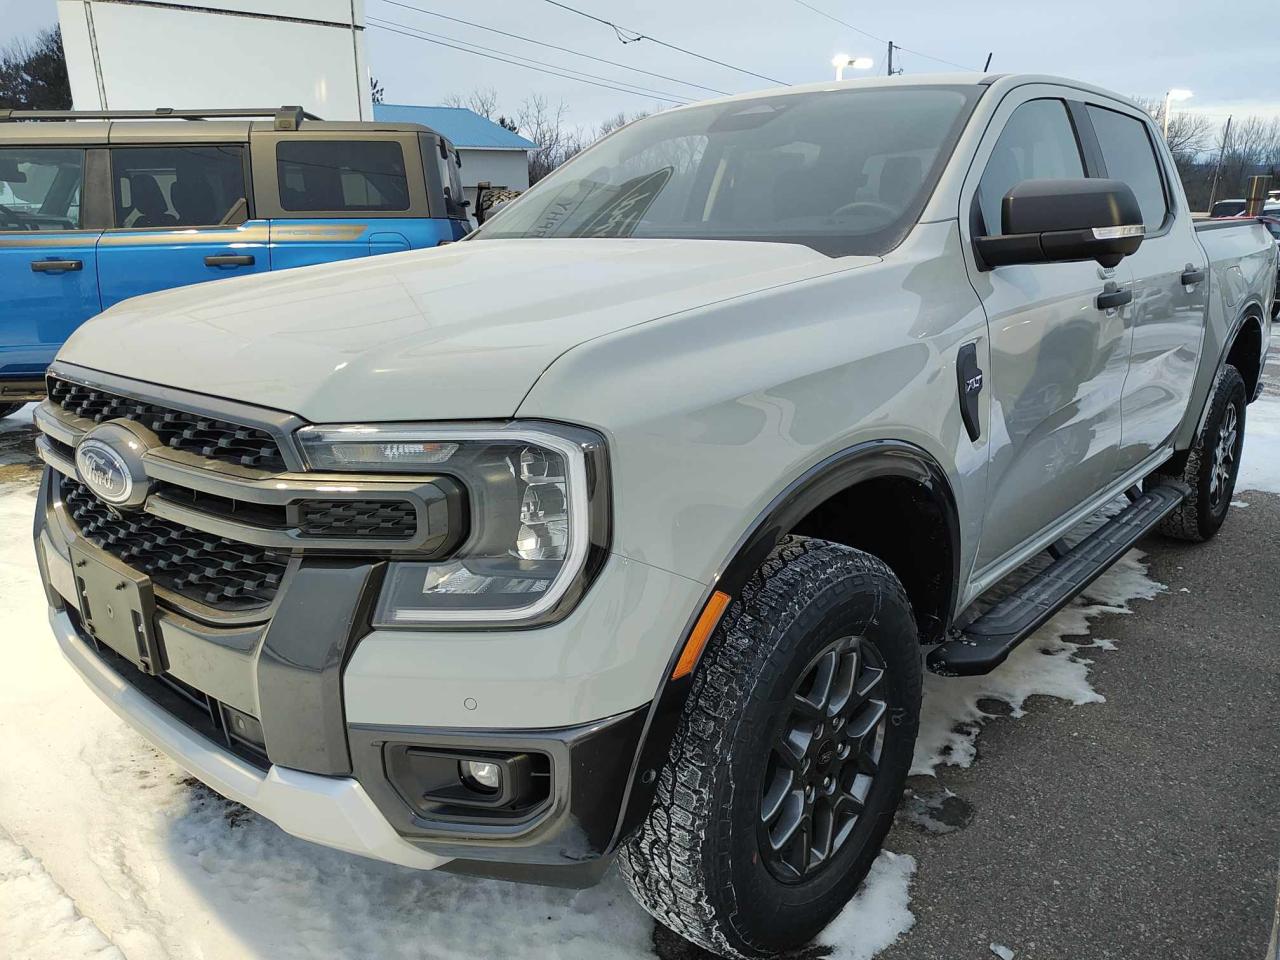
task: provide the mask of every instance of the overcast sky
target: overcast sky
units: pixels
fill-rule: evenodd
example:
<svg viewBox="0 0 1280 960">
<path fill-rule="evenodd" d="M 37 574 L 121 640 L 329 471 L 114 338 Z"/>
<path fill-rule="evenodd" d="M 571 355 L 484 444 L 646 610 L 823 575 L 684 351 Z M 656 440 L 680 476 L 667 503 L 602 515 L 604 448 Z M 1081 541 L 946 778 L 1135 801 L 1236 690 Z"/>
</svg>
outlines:
<svg viewBox="0 0 1280 960">
<path fill-rule="evenodd" d="M 954 69 L 921 53 L 978 69 L 991 51 L 993 72 L 1040 72 L 1080 78 L 1129 95 L 1160 97 L 1170 87 L 1190 88 L 1196 96 L 1182 106 L 1208 113 L 1220 123 L 1230 113 L 1280 114 L 1280 49 L 1276 0 L 1189 2 L 1182 0 L 991 0 L 978 4 L 939 0 L 856 2 L 849 0 L 804 0 L 876 36 L 908 47 L 894 62 L 911 74 Z M 501 110 L 513 114 L 531 93 L 566 105 L 570 124 L 592 125 L 613 114 L 663 106 L 650 94 L 625 93 L 543 74 L 500 59 L 511 54 L 665 92 L 675 99 L 699 99 L 713 94 L 688 82 L 732 93 L 767 87 L 771 83 L 644 41 L 622 44 L 609 27 L 559 9 L 545 0 L 488 0 L 484 4 L 439 0 L 400 0 L 404 5 L 425 8 L 674 78 L 660 79 L 415 12 L 386 0 L 365 0 L 366 16 L 491 48 L 499 62 L 371 27 L 367 32 L 368 59 L 390 102 L 431 104 L 480 86 L 497 89 Z M 876 73 L 885 71 L 885 44 L 826 19 L 794 0 L 564 0 L 571 5 L 666 42 L 785 83 L 819 80 L 831 75 L 830 59 L 837 52 L 874 57 Z M 56 17 L 54 0 L 0 0 L 0 44 L 53 23 Z"/>
</svg>

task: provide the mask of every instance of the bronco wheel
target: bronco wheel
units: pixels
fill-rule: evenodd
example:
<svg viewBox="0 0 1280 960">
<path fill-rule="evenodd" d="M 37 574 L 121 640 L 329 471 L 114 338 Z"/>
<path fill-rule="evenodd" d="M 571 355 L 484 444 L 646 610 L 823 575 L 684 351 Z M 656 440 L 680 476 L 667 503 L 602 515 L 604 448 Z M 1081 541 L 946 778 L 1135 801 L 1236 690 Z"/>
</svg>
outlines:
<svg viewBox="0 0 1280 960">
<path fill-rule="evenodd" d="M 1226 365 L 1218 374 L 1212 390 L 1209 413 L 1201 432 L 1188 454 L 1180 478 L 1191 488 L 1191 495 L 1161 523 L 1160 531 L 1179 540 L 1204 541 L 1214 536 L 1225 521 L 1235 489 L 1244 437 L 1246 406 L 1246 390 L 1242 377 L 1234 366 Z"/>
<path fill-rule="evenodd" d="M 621 855 L 624 876 L 638 901 L 664 925 L 703 947 L 728 957 L 765 957 L 806 944 L 842 909 L 866 875 L 892 822 L 910 764 L 917 730 L 922 678 L 919 641 L 909 601 L 893 572 L 877 558 L 845 546 L 792 536 L 783 541 L 730 606 L 700 664 L 648 817 Z"/>
</svg>

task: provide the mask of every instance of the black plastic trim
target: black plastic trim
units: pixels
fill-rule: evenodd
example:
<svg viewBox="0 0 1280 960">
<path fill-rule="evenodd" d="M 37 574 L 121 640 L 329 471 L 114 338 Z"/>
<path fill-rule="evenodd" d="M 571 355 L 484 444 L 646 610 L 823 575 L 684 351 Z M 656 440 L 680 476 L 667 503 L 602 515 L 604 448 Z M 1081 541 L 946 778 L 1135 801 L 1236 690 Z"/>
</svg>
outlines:
<svg viewBox="0 0 1280 960">
<path fill-rule="evenodd" d="M 398 833 L 414 844 L 440 855 L 475 861 L 494 861 L 566 866 L 599 859 L 612 852 L 632 759 L 636 754 L 649 709 L 642 708 L 581 726 L 526 730 L 443 729 L 354 724 L 348 726 L 354 775 Z M 428 819 L 409 805 L 389 779 L 385 764 L 386 744 L 405 744 L 438 750 L 501 753 L 539 753 L 551 758 L 550 799 L 531 813 L 507 820 L 495 817 Z"/>
<path fill-rule="evenodd" d="M 292 574 L 267 628 L 257 663 L 257 683 L 262 725 L 271 762 L 317 774 L 344 775 L 351 771 L 342 694 L 342 672 L 358 637 L 368 633 L 371 613 L 380 592 L 385 563 L 305 558 Z"/>
<path fill-rule="evenodd" d="M 712 592 L 722 591 L 734 599 L 777 544 L 810 512 L 831 497 L 859 483 L 879 478 L 894 477 L 914 480 L 928 490 L 944 516 L 949 535 L 952 572 L 941 631 L 946 632 L 954 615 L 960 575 L 960 528 L 958 512 L 945 471 L 924 449 L 906 442 L 886 439 L 864 442 L 832 456 L 811 468 L 781 491 L 745 533 L 691 615 L 671 655 L 648 716 L 642 741 L 629 779 L 626 802 L 612 846 L 622 843 L 640 824 L 651 806 L 659 771 L 665 765 L 672 738 L 693 683 L 693 674 L 672 681 L 672 671 L 696 621 Z"/>
</svg>

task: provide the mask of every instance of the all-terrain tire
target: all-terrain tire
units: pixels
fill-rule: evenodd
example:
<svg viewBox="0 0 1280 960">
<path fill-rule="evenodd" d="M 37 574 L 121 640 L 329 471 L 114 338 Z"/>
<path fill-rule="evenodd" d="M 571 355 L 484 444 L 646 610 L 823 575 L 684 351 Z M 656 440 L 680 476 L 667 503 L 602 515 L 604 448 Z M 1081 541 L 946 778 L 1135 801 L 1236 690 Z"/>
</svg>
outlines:
<svg viewBox="0 0 1280 960">
<path fill-rule="evenodd" d="M 765 958 L 810 942 L 853 896 L 872 864 L 893 821 L 912 757 L 918 727 L 922 679 L 921 651 L 911 606 L 899 580 L 881 560 L 855 549 L 815 539 L 788 537 L 777 547 L 730 606 L 702 657 L 647 820 L 621 853 L 622 872 L 637 901 L 661 923 L 683 937 L 724 957 Z M 868 709 L 884 719 L 875 727 L 879 753 L 869 785 L 862 780 L 861 811 L 851 823 L 845 808 L 842 844 L 830 843 L 827 856 L 818 860 L 809 878 L 780 878 L 780 865 L 762 825 L 766 785 L 779 777 L 777 745 L 780 733 L 805 716 L 788 708 L 815 668 L 830 652 L 852 647 L 859 651 L 844 669 L 855 676 L 877 663 L 883 670 L 874 689 L 881 700 L 864 699 L 855 718 L 815 725 L 820 751 L 802 762 L 808 773 L 782 770 L 789 783 L 809 783 L 831 767 L 830 741 L 869 727 Z M 829 781 L 846 782 L 850 760 Z M 839 743 L 838 756 L 851 756 L 847 742 Z M 845 688 L 872 689 L 864 679 Z M 861 777 L 862 763 L 854 762 L 852 777 Z M 838 709 L 833 699 L 818 717 Z"/>
<path fill-rule="evenodd" d="M 1182 471 L 1174 475 L 1187 484 L 1192 493 L 1161 523 L 1160 531 L 1170 537 L 1195 542 L 1207 541 L 1218 532 L 1226 518 L 1234 492 L 1244 437 L 1246 406 L 1246 388 L 1242 377 L 1233 365 L 1224 365 L 1212 387 L 1209 413 L 1202 429 L 1186 458 Z M 1224 439 L 1224 431 L 1229 425 L 1235 430 L 1227 451 L 1219 451 Z M 1220 458 L 1224 452 L 1230 458 L 1224 472 Z"/>
</svg>

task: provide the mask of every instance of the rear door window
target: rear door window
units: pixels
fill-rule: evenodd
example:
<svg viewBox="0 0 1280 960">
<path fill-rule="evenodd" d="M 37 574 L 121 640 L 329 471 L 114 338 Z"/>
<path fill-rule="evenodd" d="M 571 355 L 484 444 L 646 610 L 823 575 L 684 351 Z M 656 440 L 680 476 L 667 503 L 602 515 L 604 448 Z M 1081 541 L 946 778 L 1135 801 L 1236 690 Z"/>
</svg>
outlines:
<svg viewBox="0 0 1280 960">
<path fill-rule="evenodd" d="M 1065 104 L 1057 99 L 1031 100 L 1018 107 L 1009 119 L 995 146 L 979 185 L 979 203 L 986 235 L 1000 235 L 1002 231 L 1002 204 L 1004 196 L 1015 185 L 1027 179 L 1066 179 L 1083 178 L 1085 174 L 1079 146 Z"/>
<path fill-rule="evenodd" d="M 248 206 L 242 147 L 238 145 L 176 147 L 114 147 L 111 152 L 116 226 L 120 228 L 150 228 L 236 225 L 247 220 Z"/>
<path fill-rule="evenodd" d="M 80 200 L 83 177 L 84 151 L 77 149 L 31 148 L 0 148 L 0 232 L 55 231 L 80 229 L 82 225 Z"/>
<path fill-rule="evenodd" d="M 410 204 L 405 162 L 401 144 L 390 141 L 284 140 L 278 143 L 276 149 L 277 171 L 281 208 L 291 212 L 391 212 L 408 211 Z"/>
<path fill-rule="evenodd" d="M 1148 231 L 1156 230 L 1164 223 L 1169 211 L 1166 191 L 1147 125 L 1139 119 L 1108 109 L 1089 105 L 1087 109 L 1101 148 L 1108 176 L 1126 183 L 1134 193 L 1142 211 L 1144 224 Z"/>
</svg>

